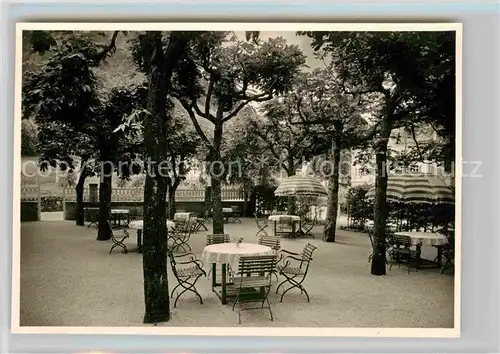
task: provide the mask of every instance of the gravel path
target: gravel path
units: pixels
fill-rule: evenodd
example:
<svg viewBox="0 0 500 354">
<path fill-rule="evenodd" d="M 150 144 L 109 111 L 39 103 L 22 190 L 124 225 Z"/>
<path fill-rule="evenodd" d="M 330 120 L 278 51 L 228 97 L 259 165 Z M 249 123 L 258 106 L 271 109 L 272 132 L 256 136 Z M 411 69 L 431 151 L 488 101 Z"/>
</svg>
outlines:
<svg viewBox="0 0 500 354">
<path fill-rule="evenodd" d="M 453 275 L 440 275 L 438 271 L 424 270 L 407 274 L 406 268 L 393 267 L 386 277 L 370 276 L 367 258 L 370 253 L 370 242 L 365 234 L 338 230 L 337 243 L 325 243 L 321 241 L 321 230 L 317 229 L 317 240 L 283 240 L 281 247 L 298 253 L 308 241 L 318 246 L 305 285 L 311 297 L 310 303 L 297 291 L 288 293 L 282 304 L 272 290 L 270 299 L 275 319 L 271 323 L 267 310 L 243 311 L 242 326 L 305 327 L 404 327 L 453 328 Z M 135 252 L 135 230 L 132 230 L 128 254 L 116 253 L 108 255 L 111 241 L 96 242 L 96 228 L 77 227 L 70 221 L 43 221 L 22 224 L 21 255 L 21 287 L 20 318 L 21 326 L 141 326 L 144 309 L 142 267 L 141 255 Z M 194 296 L 187 295 L 179 300 L 178 307 L 172 310 L 172 319 L 163 326 L 208 326 L 213 327 L 238 326 L 238 316 L 229 305 L 222 305 L 210 290 L 210 279 L 201 278 L 197 287 L 204 299 L 202 306 Z M 224 230 L 233 237 L 243 237 L 245 242 L 254 242 L 256 229 L 252 220 L 244 220 L 242 224 L 228 224 Z M 192 235 L 190 245 L 199 256 L 203 250 L 205 231 Z M 434 259 L 436 250 L 424 248 L 423 255 Z M 169 274 L 170 290 L 176 280 Z"/>
</svg>

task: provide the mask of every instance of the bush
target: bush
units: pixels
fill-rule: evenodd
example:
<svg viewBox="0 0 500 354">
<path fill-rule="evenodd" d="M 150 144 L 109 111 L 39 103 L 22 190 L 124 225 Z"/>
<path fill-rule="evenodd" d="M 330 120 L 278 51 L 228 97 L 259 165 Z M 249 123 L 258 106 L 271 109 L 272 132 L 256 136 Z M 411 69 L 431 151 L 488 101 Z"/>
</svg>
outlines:
<svg viewBox="0 0 500 354">
<path fill-rule="evenodd" d="M 372 218 L 373 212 L 373 204 L 369 201 L 366 200 L 366 194 L 371 186 L 368 185 L 362 185 L 349 188 L 346 195 L 346 201 L 345 205 L 347 214 L 350 219 L 350 228 L 364 229 L 366 221 Z"/>
<path fill-rule="evenodd" d="M 63 209 L 62 202 L 62 197 L 56 196 L 49 196 L 45 197 L 41 197 L 41 211 L 43 212 L 47 212 L 62 211 Z"/>
<path fill-rule="evenodd" d="M 21 156 L 36 156 L 37 154 L 38 135 L 37 128 L 36 124 L 31 120 L 27 119 L 23 119 L 21 127 Z"/>
</svg>

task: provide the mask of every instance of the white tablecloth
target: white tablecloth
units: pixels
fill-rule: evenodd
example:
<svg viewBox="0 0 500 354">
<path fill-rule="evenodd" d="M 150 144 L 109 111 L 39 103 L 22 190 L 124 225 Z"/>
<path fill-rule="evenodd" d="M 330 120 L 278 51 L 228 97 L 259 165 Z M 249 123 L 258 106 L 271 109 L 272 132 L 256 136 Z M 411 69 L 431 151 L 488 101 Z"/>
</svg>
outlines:
<svg viewBox="0 0 500 354">
<path fill-rule="evenodd" d="M 423 232 L 398 232 L 394 235 L 406 236 L 410 237 L 414 246 L 420 243 L 424 246 L 439 246 L 448 243 L 446 236 L 437 233 Z"/>
<path fill-rule="evenodd" d="M 194 218 L 194 216 L 192 213 L 188 212 L 179 212 L 174 214 L 174 221 L 176 220 L 183 221 L 187 221 L 192 218 Z"/>
<path fill-rule="evenodd" d="M 143 229 L 143 220 L 136 220 L 131 222 L 130 222 L 128 226 L 131 228 L 141 230 Z M 173 221 L 169 220 L 167 220 L 167 228 L 172 229 L 175 227 L 175 223 Z"/>
<path fill-rule="evenodd" d="M 281 218 L 286 217 L 291 217 L 293 221 L 298 222 L 296 221 L 300 221 L 300 217 L 295 215 L 270 215 L 268 218 L 268 220 L 275 222 L 278 222 Z"/>
<path fill-rule="evenodd" d="M 228 243 L 209 245 L 204 248 L 201 259 L 205 264 L 218 264 L 216 265 L 228 264 L 235 272 L 238 270 L 239 260 L 241 256 L 255 256 L 272 255 L 273 253 L 272 249 L 266 246 L 250 243 L 241 243 L 238 248 L 235 242 Z"/>
<path fill-rule="evenodd" d="M 126 209 L 112 209 L 111 212 L 111 214 L 129 214 L 130 212 L 130 210 Z"/>
</svg>

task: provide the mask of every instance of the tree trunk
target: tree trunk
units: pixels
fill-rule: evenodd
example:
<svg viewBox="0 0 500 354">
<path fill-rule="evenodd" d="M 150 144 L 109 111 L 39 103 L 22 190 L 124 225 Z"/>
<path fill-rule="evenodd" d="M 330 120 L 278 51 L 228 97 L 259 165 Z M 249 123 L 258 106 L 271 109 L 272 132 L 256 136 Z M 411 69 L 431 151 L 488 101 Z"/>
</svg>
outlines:
<svg viewBox="0 0 500 354">
<path fill-rule="evenodd" d="M 388 176 L 387 171 L 387 147 L 392 128 L 392 121 L 389 115 L 382 123 L 379 140 L 376 146 L 376 168 L 375 187 L 374 210 L 373 256 L 371 264 L 371 274 L 376 275 L 386 275 L 386 226 L 388 211 L 388 206 L 386 201 Z"/>
<path fill-rule="evenodd" d="M 143 263 L 145 310 L 143 323 L 156 323 L 170 320 L 170 315 L 168 281 L 167 276 L 167 226 L 166 196 L 168 185 L 168 176 L 162 176 L 164 168 L 159 168 L 159 164 L 167 160 L 168 147 L 167 142 L 168 127 L 167 104 L 167 95 L 169 91 L 172 74 L 185 50 L 188 41 L 182 32 L 171 32 L 167 48 L 163 51 L 162 32 L 147 32 L 154 45 L 151 55 L 151 69 L 149 75 L 149 83 L 147 103 L 147 108 L 151 115 L 144 122 L 144 133 L 145 158 L 150 159 L 152 166 L 146 169 L 146 177 L 144 191 Z"/>
<path fill-rule="evenodd" d="M 243 217 L 247 217 L 252 214 L 249 214 L 250 204 L 250 196 L 251 186 L 249 181 L 245 180 L 243 184 L 243 202 L 242 215 Z"/>
<path fill-rule="evenodd" d="M 291 196 L 287 198 L 287 215 L 295 215 L 296 211 L 296 197 L 292 196 Z M 287 176 L 290 177 L 294 176 L 296 173 L 294 166 L 293 159 L 289 159 L 288 162 Z"/>
<path fill-rule="evenodd" d="M 77 184 L 75 187 L 76 195 L 76 225 L 80 226 L 84 225 L 84 209 L 83 205 L 84 199 L 84 185 L 86 177 L 85 166 L 87 161 L 83 160 L 81 162 L 81 170 Z"/>
<path fill-rule="evenodd" d="M 178 184 L 174 183 L 174 185 L 169 185 L 168 188 L 168 218 L 172 220 L 173 220 L 175 213 L 176 213 L 175 198 L 176 189 L 178 188 Z"/>
<path fill-rule="evenodd" d="M 101 172 L 99 190 L 99 220 L 97 240 L 102 241 L 109 240 L 111 236 L 111 231 L 108 225 L 108 222 L 110 218 L 111 205 L 112 185 L 112 176 L 113 168 L 111 164 L 105 161 L 102 165 Z"/>
<path fill-rule="evenodd" d="M 254 213 L 257 213 L 256 202 L 257 198 L 256 191 L 256 189 L 254 185 L 249 192 L 249 208 L 247 216 L 252 217 Z"/>
<path fill-rule="evenodd" d="M 339 172 L 341 152 L 339 144 L 334 142 L 331 149 L 331 154 L 332 170 L 329 178 L 328 193 L 327 210 L 325 223 L 324 230 L 324 238 L 326 242 L 335 242 L 336 226 L 338 207 L 339 185 Z"/>
<path fill-rule="evenodd" d="M 222 137 L 222 132 L 223 126 L 221 122 L 222 118 L 222 107 L 219 107 L 217 114 L 217 121 L 214 127 L 214 141 L 213 150 L 211 156 L 211 169 L 210 167 L 211 175 L 212 197 L 213 219 L 213 234 L 224 234 L 224 227 L 221 194 L 221 182 L 222 174 L 220 160 Z"/>
</svg>

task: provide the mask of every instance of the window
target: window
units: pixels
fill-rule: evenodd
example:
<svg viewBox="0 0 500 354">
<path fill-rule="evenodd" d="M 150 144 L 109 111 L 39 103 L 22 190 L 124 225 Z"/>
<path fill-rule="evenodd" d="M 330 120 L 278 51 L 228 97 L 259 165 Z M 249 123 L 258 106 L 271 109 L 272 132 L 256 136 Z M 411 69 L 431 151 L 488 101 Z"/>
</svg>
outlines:
<svg viewBox="0 0 500 354">
<path fill-rule="evenodd" d="M 416 165 L 411 165 L 409 169 L 411 173 L 419 173 L 420 171 L 420 166 Z"/>
</svg>

